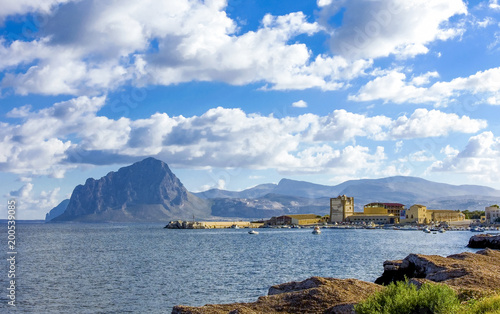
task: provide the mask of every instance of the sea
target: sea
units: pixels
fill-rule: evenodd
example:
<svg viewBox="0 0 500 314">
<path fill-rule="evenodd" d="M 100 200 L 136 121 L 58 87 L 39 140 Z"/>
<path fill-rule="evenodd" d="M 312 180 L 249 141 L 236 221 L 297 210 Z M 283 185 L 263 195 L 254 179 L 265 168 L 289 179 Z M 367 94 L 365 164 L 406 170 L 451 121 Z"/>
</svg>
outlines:
<svg viewBox="0 0 500 314">
<path fill-rule="evenodd" d="M 359 279 L 372 282 L 383 273 L 383 261 L 402 259 L 411 253 L 440 255 L 445 256 L 466 251 L 477 251 L 466 247 L 472 233 L 468 231 L 452 231 L 430 235 L 420 231 L 404 231 L 377 229 L 323 229 L 320 235 L 312 235 L 312 229 L 258 229 L 259 235 L 250 235 L 247 229 L 178 230 L 163 229 L 164 224 L 145 224 L 19 223 L 16 230 L 15 287 L 15 307 L 8 305 L 9 269 L 6 223 L 1 225 L 2 260 L 0 271 L 0 312 L 39 313 L 169 313 L 175 305 L 200 306 L 206 304 L 256 301 L 259 296 L 266 295 L 270 286 L 291 281 L 299 281 L 315 276 Z"/>
</svg>

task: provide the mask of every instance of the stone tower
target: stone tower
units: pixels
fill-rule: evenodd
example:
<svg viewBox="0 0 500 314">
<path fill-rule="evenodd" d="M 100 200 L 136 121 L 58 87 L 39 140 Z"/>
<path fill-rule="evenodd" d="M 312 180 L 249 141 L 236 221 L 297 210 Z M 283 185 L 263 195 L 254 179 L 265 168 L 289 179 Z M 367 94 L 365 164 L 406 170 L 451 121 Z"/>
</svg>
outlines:
<svg viewBox="0 0 500 314">
<path fill-rule="evenodd" d="M 353 215 L 354 211 L 354 197 L 347 197 L 346 195 L 342 195 L 335 198 L 330 198 L 330 218 L 329 223 L 338 222 L 343 222 L 349 216 Z"/>
</svg>

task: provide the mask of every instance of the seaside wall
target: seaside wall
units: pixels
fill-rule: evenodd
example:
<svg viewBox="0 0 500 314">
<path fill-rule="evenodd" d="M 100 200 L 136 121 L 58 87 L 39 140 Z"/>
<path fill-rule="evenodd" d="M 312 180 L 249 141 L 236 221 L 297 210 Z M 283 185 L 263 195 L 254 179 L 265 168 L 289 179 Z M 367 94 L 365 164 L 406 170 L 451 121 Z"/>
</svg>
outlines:
<svg viewBox="0 0 500 314">
<path fill-rule="evenodd" d="M 231 222 L 215 221 L 213 222 L 201 222 L 202 225 L 207 229 L 227 228 L 231 228 L 234 224 L 234 226 L 238 226 L 240 228 L 257 228 L 263 225 L 263 223 L 242 222 Z"/>
<path fill-rule="evenodd" d="M 256 223 L 245 221 L 247 222 L 241 221 L 207 221 L 203 222 L 195 221 L 184 221 L 178 220 L 180 221 L 171 221 L 165 228 L 172 229 L 219 229 L 230 228 L 234 226 L 241 228 L 258 228 L 264 224 L 262 223 Z"/>
</svg>

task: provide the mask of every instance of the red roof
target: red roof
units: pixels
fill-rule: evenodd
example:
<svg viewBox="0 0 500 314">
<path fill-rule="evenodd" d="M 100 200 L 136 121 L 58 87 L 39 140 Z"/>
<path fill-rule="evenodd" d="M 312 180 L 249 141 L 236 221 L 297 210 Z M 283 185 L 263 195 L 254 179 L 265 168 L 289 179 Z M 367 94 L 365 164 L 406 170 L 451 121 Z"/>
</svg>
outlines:
<svg viewBox="0 0 500 314">
<path fill-rule="evenodd" d="M 370 203 L 366 205 L 365 206 L 377 204 L 381 204 L 386 206 L 387 207 L 403 207 L 406 205 L 399 203 L 390 203 L 376 202 L 372 202 L 374 203 Z"/>
<path fill-rule="evenodd" d="M 381 203 L 387 206 L 394 207 L 399 207 L 403 206 L 404 208 L 404 204 L 398 203 Z"/>
</svg>

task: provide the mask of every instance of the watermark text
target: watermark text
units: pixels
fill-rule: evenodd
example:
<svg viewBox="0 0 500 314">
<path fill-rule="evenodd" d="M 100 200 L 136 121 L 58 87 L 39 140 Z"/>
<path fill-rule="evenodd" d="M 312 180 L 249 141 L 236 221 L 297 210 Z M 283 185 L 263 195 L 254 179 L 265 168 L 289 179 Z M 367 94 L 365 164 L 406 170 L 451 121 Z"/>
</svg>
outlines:
<svg viewBox="0 0 500 314">
<path fill-rule="evenodd" d="M 12 199 L 8 201 L 8 219 L 7 223 L 8 233 L 7 239 L 8 243 L 7 248 L 8 246 L 7 259 L 8 264 L 7 285 L 8 285 L 7 290 L 8 291 L 7 296 L 9 300 L 8 303 L 11 306 L 16 306 L 15 302 L 16 298 L 16 280 L 15 282 L 16 274 L 16 221 L 15 217 L 16 213 L 16 200 Z"/>
</svg>

